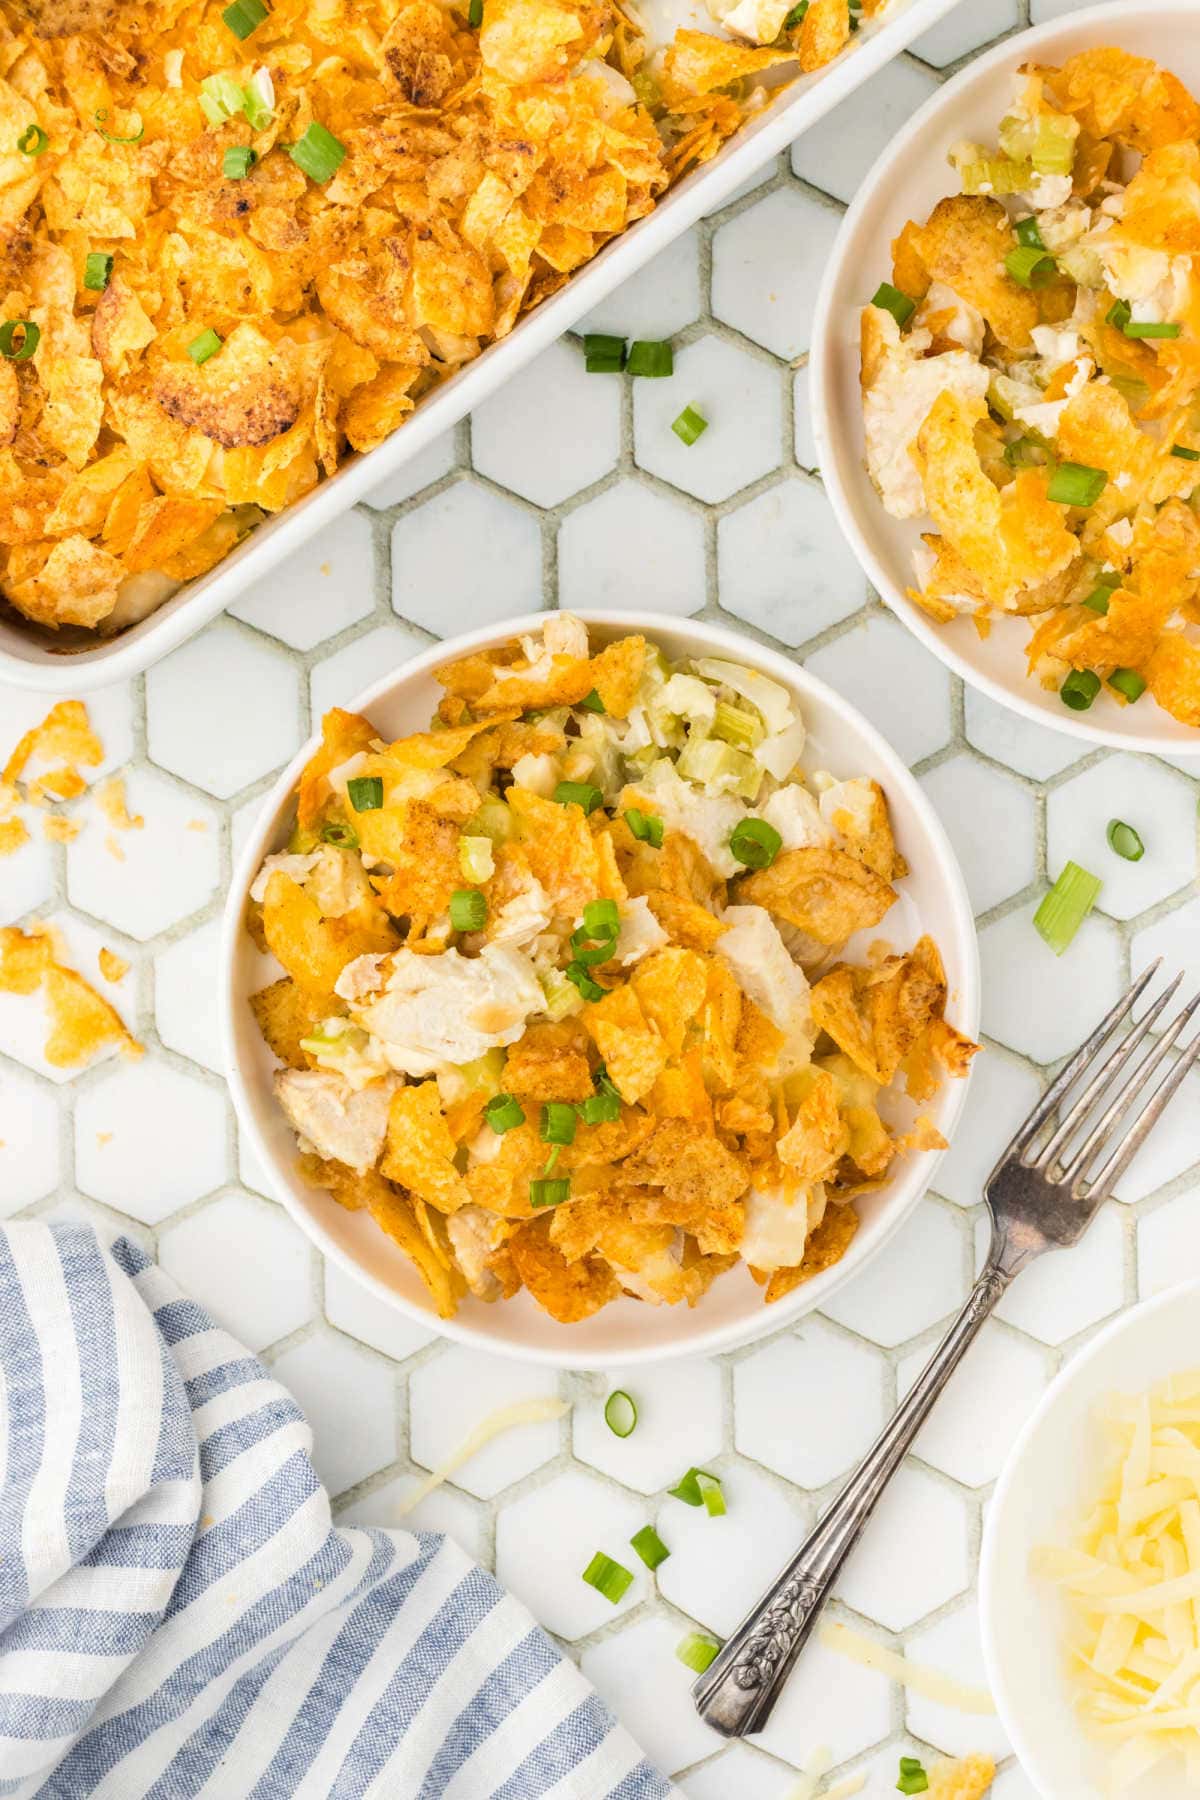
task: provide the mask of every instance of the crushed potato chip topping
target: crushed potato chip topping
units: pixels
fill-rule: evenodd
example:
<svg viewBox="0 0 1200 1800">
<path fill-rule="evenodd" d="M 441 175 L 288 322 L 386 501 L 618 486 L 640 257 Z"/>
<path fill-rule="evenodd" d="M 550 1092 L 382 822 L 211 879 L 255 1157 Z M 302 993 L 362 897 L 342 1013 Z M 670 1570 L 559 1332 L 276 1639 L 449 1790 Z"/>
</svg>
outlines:
<svg viewBox="0 0 1200 1800">
<path fill-rule="evenodd" d="M 889 514 L 933 521 L 916 550 L 913 599 L 943 625 L 967 614 L 985 637 L 994 615 L 1030 617 L 1029 676 L 1079 711 L 1092 703 L 1068 677 L 1081 670 L 1105 683 L 1106 705 L 1134 704 L 1145 691 L 1180 723 L 1200 728 L 1200 103 L 1171 72 L 1121 49 L 1097 46 L 1056 67 L 1023 66 L 995 147 L 962 141 L 950 153 L 963 191 L 939 201 L 924 226 L 910 220 L 892 245 L 892 276 L 862 313 L 861 365 L 868 471 Z"/>
<path fill-rule="evenodd" d="M 0 993 L 19 995 L 43 994 L 48 1014 L 48 1030 L 44 1048 L 45 1060 L 53 1067 L 74 1069 L 82 1067 L 113 1046 L 127 1055 L 140 1056 L 144 1048 L 131 1035 L 117 1011 L 76 971 L 66 965 L 53 929 L 35 926 L 27 933 L 16 927 L 0 927 Z"/>
<path fill-rule="evenodd" d="M 249 890 L 247 928 L 283 971 L 250 1005 L 279 1064 L 274 1092 L 298 1139 L 305 1178 L 351 1210 L 366 1210 L 416 1265 L 440 1314 L 450 1316 L 465 1295 L 492 1302 L 524 1289 L 560 1323 L 580 1321 L 623 1294 L 654 1304 L 697 1303 L 715 1278 L 741 1260 L 770 1303 L 842 1258 L 858 1227 L 854 1198 L 879 1186 L 894 1158 L 942 1144 L 923 1106 L 944 1075 L 963 1076 L 976 1047 L 944 1019 L 948 985 L 936 946 L 924 936 L 906 953 L 858 940 L 890 910 L 906 872 L 877 783 L 800 770 L 805 727 L 786 688 L 754 670 L 720 660 L 675 664 L 637 635 L 596 648 L 580 620 L 553 613 L 541 633 L 438 669 L 444 694 L 433 730 L 386 743 L 370 720 L 335 709 L 299 779 L 291 839 L 267 858 Z M 718 734 L 736 706 L 739 744 Z"/>
<path fill-rule="evenodd" d="M 710 157 L 764 101 L 760 77 L 779 63 L 809 74 L 838 54 L 856 21 L 846 0 L 815 0 L 803 25 L 788 29 L 786 10 L 728 20 L 734 38 L 681 28 L 664 52 L 652 46 L 630 0 L 486 0 L 478 23 L 464 0 L 278 0 L 245 42 L 226 25 L 224 0 L 150 0 L 118 8 L 108 0 L 32 0 L 0 16 L 0 224 L 4 321 L 30 325 L 0 363 L 0 592 L 15 611 L 49 631 L 115 633 L 215 566 L 258 522 L 307 493 L 351 452 L 376 448 L 430 391 L 500 338 L 611 239 L 650 211 L 667 186 Z M 107 258 L 107 278 L 98 290 L 84 275 L 89 255 Z M 316 132 L 331 149 L 327 162 L 297 149 Z M 31 129 L 45 138 L 40 155 L 20 151 Z"/>
</svg>

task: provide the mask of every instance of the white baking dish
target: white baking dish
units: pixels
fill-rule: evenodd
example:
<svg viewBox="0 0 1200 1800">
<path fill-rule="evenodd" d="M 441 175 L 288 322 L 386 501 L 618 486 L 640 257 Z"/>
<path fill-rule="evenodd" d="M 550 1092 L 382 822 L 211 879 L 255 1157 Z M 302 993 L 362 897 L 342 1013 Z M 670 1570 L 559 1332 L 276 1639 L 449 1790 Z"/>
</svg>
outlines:
<svg viewBox="0 0 1200 1800">
<path fill-rule="evenodd" d="M 378 449 L 351 460 L 299 502 L 254 531 L 242 546 L 204 577 L 188 585 L 143 622 L 108 641 L 75 650 L 56 649 L 46 635 L 0 618 L 0 679 L 34 690 L 85 692 L 139 672 L 181 644 L 328 522 L 376 487 L 485 398 L 701 216 L 714 208 L 777 152 L 800 135 L 957 4 L 959 0 L 893 0 L 885 19 L 864 25 L 841 56 L 823 70 L 788 87 L 707 164 L 686 178 L 649 214 L 605 248 L 564 287 L 422 403 L 409 421 Z"/>
</svg>

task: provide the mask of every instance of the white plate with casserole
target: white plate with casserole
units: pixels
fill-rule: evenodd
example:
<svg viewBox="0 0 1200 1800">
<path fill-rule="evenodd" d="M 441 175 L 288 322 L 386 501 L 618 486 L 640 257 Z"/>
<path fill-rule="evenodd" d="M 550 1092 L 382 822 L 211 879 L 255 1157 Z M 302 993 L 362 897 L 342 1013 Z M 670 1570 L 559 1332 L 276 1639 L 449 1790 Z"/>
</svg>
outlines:
<svg viewBox="0 0 1200 1800">
<path fill-rule="evenodd" d="M 0 617 L 0 680 L 46 692 L 86 692 L 143 670 L 179 645 L 298 549 L 322 527 L 379 486 L 591 310 L 701 216 L 716 208 L 775 154 L 809 128 L 957 4 L 959 0 L 893 0 L 885 16 L 865 23 L 833 63 L 781 91 L 708 162 L 667 193 L 653 211 L 611 242 L 556 293 L 523 318 L 508 337 L 490 347 L 421 403 L 411 418 L 377 449 L 351 459 L 297 503 L 264 523 L 208 574 L 190 583 L 141 622 L 110 638 L 70 649 L 9 613 Z M 701 0 L 652 0 L 646 11 L 653 21 L 657 10 L 669 21 L 714 29 Z"/>
<path fill-rule="evenodd" d="M 247 1001 L 279 971 L 259 954 L 245 928 L 246 896 L 265 856 L 285 845 L 293 826 L 296 777 L 315 746 L 310 743 L 281 775 L 239 860 L 226 907 L 222 949 L 225 1061 L 242 1129 L 274 1192 L 317 1246 L 389 1304 L 460 1341 L 557 1366 L 610 1367 L 720 1350 L 779 1328 L 822 1303 L 886 1244 L 928 1184 L 938 1159 L 935 1152 L 909 1153 L 880 1188 L 859 1201 L 860 1227 L 842 1260 L 769 1307 L 744 1265 L 723 1274 L 695 1307 L 650 1305 L 622 1297 L 576 1325 L 557 1324 L 524 1292 L 508 1301 L 465 1300 L 453 1318 L 437 1320 L 413 1266 L 366 1214 L 345 1211 L 327 1192 L 308 1186 L 298 1173 L 296 1139 L 272 1089 L 276 1063 L 263 1041 Z M 785 685 L 808 726 L 802 767 L 874 776 L 887 796 L 898 849 L 910 865 L 882 930 L 890 943 L 906 950 L 925 932 L 938 943 L 948 982 L 947 1018 L 962 1032 L 976 1036 L 979 1002 L 978 958 L 971 909 L 954 854 L 927 799 L 898 756 L 847 702 L 783 657 L 717 626 L 633 613 L 586 618 L 594 644 L 641 631 L 673 659 L 707 655 L 733 659 Z M 349 703 L 391 736 L 425 728 L 441 694 L 431 671 L 441 663 L 540 629 L 546 614 L 519 619 L 433 648 Z M 924 1110 L 948 1140 L 961 1113 L 968 1082 L 946 1080 Z"/>
<path fill-rule="evenodd" d="M 859 322 L 862 307 L 891 272 L 890 244 L 908 219 L 922 220 L 956 184 L 947 160 L 950 147 L 964 138 L 990 142 L 1011 99 L 1013 73 L 1025 60 L 1055 65 L 1089 46 L 1114 45 L 1159 62 L 1200 94 L 1200 11 L 1192 0 L 1156 0 L 1144 5 L 1121 1 L 1066 15 L 1009 40 L 972 64 L 921 107 L 871 170 L 844 221 L 819 296 L 810 366 L 815 430 L 825 485 L 846 538 L 879 593 L 914 634 L 956 673 L 994 700 L 1036 722 L 1095 743 L 1162 754 L 1200 753 L 1200 734 L 1172 718 L 1147 695 L 1139 706 L 1123 706 L 1106 693 L 1086 712 L 1074 712 L 1025 673 L 1029 620 L 996 617 L 985 639 L 965 614 L 948 625 L 937 624 L 905 591 L 914 582 L 913 551 L 929 519 L 896 520 L 885 511 L 866 471 L 860 380 Z"/>
</svg>

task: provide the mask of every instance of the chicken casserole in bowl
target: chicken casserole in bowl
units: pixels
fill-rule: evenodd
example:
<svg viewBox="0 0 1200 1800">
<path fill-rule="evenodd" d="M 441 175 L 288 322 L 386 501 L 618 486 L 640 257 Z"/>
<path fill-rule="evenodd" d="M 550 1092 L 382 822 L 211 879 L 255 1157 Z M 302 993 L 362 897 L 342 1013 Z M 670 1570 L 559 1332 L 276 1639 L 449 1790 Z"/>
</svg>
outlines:
<svg viewBox="0 0 1200 1800">
<path fill-rule="evenodd" d="M 529 631 L 438 667 L 434 728 L 394 738 L 372 707 L 327 715 L 321 742 L 279 791 L 269 827 L 249 849 L 227 916 L 234 1091 L 287 1197 L 353 1242 L 356 1268 L 391 1268 L 399 1246 L 453 1335 L 492 1336 L 490 1318 L 519 1313 L 499 1334 L 528 1349 L 530 1304 L 543 1314 L 531 1337 L 586 1362 L 630 1341 L 631 1314 L 708 1313 L 701 1327 L 633 1326 L 634 1339 L 682 1346 L 707 1332 L 770 1328 L 809 1283 L 855 1252 L 861 1207 L 879 1238 L 878 1196 L 909 1183 L 958 1111 L 941 1078 L 965 1073 L 973 1050 L 973 945 L 957 878 L 932 820 L 923 885 L 948 925 L 933 935 L 915 913 L 872 743 L 858 768 L 826 766 L 839 734 L 761 665 L 785 662 L 709 627 L 617 636 L 553 614 Z M 285 972 L 264 982 L 251 936 Z M 252 1043 L 256 1020 L 278 1065 Z M 620 1316 L 611 1331 L 596 1331 L 601 1310 Z"/>
</svg>

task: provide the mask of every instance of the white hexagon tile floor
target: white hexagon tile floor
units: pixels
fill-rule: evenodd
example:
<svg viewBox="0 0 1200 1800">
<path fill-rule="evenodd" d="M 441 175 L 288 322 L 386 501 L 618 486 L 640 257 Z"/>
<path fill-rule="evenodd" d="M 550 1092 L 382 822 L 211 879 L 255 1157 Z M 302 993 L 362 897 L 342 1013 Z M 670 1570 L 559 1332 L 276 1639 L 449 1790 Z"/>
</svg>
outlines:
<svg viewBox="0 0 1200 1800">
<path fill-rule="evenodd" d="M 871 1795 L 893 1791 L 898 1753 L 989 1748 L 1003 1761 L 996 1800 L 1032 1800 L 995 1723 L 950 1713 L 814 1646 L 756 1745 L 726 1746 L 695 1718 L 674 1646 L 689 1627 L 727 1631 L 864 1448 L 962 1297 L 983 1248 L 979 1185 L 991 1158 L 1060 1058 L 1131 972 L 1154 955 L 1200 967 L 1200 901 L 1195 900 L 1197 765 L 1103 754 L 1005 713 L 952 678 L 880 607 L 841 541 L 814 465 L 804 366 L 816 280 L 843 205 L 874 154 L 946 71 L 1028 18 L 1027 0 L 969 0 L 751 186 L 596 309 L 588 328 L 675 339 L 676 375 L 660 383 L 586 377 L 576 340 L 567 339 L 150 674 L 88 703 L 112 768 L 126 769 L 129 808 L 145 820 L 113 853 L 95 812 L 69 846 L 34 839 L 0 866 L 0 920 L 54 917 L 81 968 L 107 943 L 133 966 L 109 994 L 148 1047 L 142 1062 L 105 1064 L 67 1082 L 44 1062 L 34 1001 L 0 997 L 0 1215 L 78 1213 L 134 1236 L 290 1383 L 314 1421 L 318 1463 L 346 1519 L 387 1524 L 417 1480 L 498 1403 L 562 1390 L 574 1414 L 511 1432 L 415 1510 L 416 1522 L 451 1532 L 513 1587 L 564 1642 L 691 1800 L 781 1800 L 813 1748 L 827 1743 L 841 1772 L 869 1770 Z M 602 1424 L 605 1375 L 563 1377 L 469 1352 L 390 1312 L 308 1249 L 239 1145 L 219 1073 L 216 991 L 217 918 L 233 855 L 267 786 L 318 715 L 430 641 L 506 613 L 562 603 L 720 617 L 785 647 L 865 710 L 915 769 L 954 840 L 980 921 L 987 1047 L 957 1139 L 928 1194 L 882 1259 L 815 1317 L 741 1352 L 625 1378 L 642 1411 L 638 1431 L 620 1442 Z M 1011 1440 L 1060 1363 L 1120 1307 L 1200 1268 L 1200 1077 L 1071 1261 L 1028 1274 L 1006 1299 L 935 1415 L 841 1583 L 835 1610 L 881 1641 L 972 1679 L 982 1678 L 974 1590 L 982 1514 Z M 1070 855 L 1105 873 L 1099 911 L 1060 961 L 1031 930 L 1044 882 Z M 693 1462 L 722 1473 L 729 1513 L 714 1521 L 665 1494 Z M 578 1579 L 596 1547 L 634 1566 L 636 1583 L 614 1609 Z M 0 689 L 1 752 L 46 709 L 36 697 Z M 1115 813 L 1136 821 L 1148 853 L 1134 866 L 1106 852 L 1103 825 Z M 653 1577 L 626 1547 L 631 1531 L 653 1521 L 672 1554 Z M 690 451 L 668 429 L 686 402 L 711 421 Z M 1033 19 L 1067 10 L 1062 0 L 1033 0 Z"/>
</svg>

